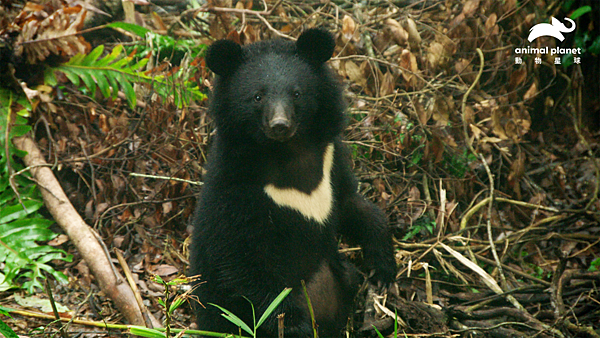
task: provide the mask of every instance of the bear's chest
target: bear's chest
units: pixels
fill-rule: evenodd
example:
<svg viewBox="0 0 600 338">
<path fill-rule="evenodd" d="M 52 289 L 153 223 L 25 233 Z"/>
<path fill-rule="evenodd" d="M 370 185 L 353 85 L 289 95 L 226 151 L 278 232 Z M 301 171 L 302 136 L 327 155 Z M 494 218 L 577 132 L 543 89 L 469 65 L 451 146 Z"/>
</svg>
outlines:
<svg viewBox="0 0 600 338">
<path fill-rule="evenodd" d="M 331 175 L 334 157 L 334 145 L 332 143 L 327 145 L 322 155 L 322 161 L 319 159 L 317 166 L 313 166 L 308 169 L 300 167 L 298 170 L 310 170 L 319 172 L 313 172 L 303 173 L 298 177 L 305 177 L 306 182 L 298 181 L 290 186 L 281 187 L 273 183 L 270 183 L 264 186 L 264 191 L 269 198 L 279 207 L 292 209 L 298 212 L 307 219 L 315 221 L 321 224 L 325 224 L 331 214 L 334 202 Z M 309 185 L 307 181 L 312 181 Z"/>
</svg>

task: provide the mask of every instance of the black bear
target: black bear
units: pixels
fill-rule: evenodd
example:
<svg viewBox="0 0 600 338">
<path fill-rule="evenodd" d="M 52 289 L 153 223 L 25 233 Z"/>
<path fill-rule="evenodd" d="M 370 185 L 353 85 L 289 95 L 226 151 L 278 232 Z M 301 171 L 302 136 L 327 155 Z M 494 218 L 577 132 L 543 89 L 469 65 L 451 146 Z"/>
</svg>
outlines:
<svg viewBox="0 0 600 338">
<path fill-rule="evenodd" d="M 253 318 L 252 302 L 257 320 L 279 293 L 289 287 L 293 290 L 259 330 L 261 337 L 275 337 L 278 331 L 277 314 L 284 313 L 285 337 L 313 337 L 312 323 L 302 285 L 304 280 L 321 338 L 339 336 L 350 314 L 359 283 L 358 272 L 338 251 L 338 236 L 362 246 L 365 267 L 370 271 L 372 281 L 388 285 L 394 282 L 396 269 L 391 238 L 383 212 L 357 193 L 357 181 L 351 170 L 350 156 L 340 137 L 345 125 L 345 104 L 340 83 L 325 63 L 333 54 L 335 43 L 331 33 L 321 29 L 310 29 L 301 34 L 296 42 L 278 39 L 254 43 L 243 47 L 229 40 L 220 40 L 210 45 L 205 58 L 206 64 L 216 75 L 208 109 L 216 124 L 216 135 L 212 145 L 202 191 L 193 221 L 194 228 L 190 253 L 190 275 L 200 275 L 200 284 L 195 285 L 195 294 L 206 307 L 196 306 L 197 324 L 201 330 L 238 333 L 239 329 L 222 317 L 220 309 L 206 304 L 214 303 L 230 311 L 252 326 Z"/>
</svg>

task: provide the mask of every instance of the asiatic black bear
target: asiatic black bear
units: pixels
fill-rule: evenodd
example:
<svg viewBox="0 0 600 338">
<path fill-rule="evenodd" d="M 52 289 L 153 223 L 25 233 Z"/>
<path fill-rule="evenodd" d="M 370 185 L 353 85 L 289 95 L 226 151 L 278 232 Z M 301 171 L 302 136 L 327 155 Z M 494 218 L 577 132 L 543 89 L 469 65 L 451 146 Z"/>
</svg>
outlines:
<svg viewBox="0 0 600 338">
<path fill-rule="evenodd" d="M 216 136 L 212 146 L 202 192 L 193 221 L 194 228 L 190 256 L 190 275 L 200 275 L 202 284 L 196 287 L 195 295 L 206 307 L 197 306 L 196 313 L 199 330 L 238 333 L 239 329 L 221 316 L 221 311 L 206 303 L 214 303 L 229 310 L 252 326 L 253 316 L 250 301 L 254 305 L 257 320 L 283 288 L 290 287 L 294 290 L 261 327 L 260 336 L 277 336 L 277 314 L 284 313 L 285 337 L 313 337 L 312 326 L 301 283 L 305 281 L 321 337 L 337 337 L 347 321 L 360 280 L 357 270 L 338 251 L 338 237 L 361 246 L 365 264 L 375 282 L 393 283 L 396 270 L 391 236 L 383 212 L 357 193 L 357 181 L 351 170 L 350 156 L 340 137 L 345 125 L 345 104 L 340 83 L 325 63 L 333 54 L 335 43 L 331 33 L 320 29 L 309 29 L 294 42 L 278 39 L 254 43 L 243 47 L 229 40 L 216 41 L 209 49 L 205 58 L 207 66 L 216 74 L 209 109 L 216 123 Z"/>
</svg>

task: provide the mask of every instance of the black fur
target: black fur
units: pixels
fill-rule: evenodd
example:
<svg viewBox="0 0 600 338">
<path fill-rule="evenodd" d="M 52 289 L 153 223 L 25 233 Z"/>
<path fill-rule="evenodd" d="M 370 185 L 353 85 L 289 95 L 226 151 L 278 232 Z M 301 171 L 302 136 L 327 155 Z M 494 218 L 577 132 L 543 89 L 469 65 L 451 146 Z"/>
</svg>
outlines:
<svg viewBox="0 0 600 338">
<path fill-rule="evenodd" d="M 256 43 L 241 48 L 230 42 L 217 42 L 207 51 L 207 66 L 219 75 L 215 80 L 209 109 L 217 124 L 217 133 L 211 152 L 203 189 L 193 222 L 194 229 L 190 255 L 190 275 L 201 275 L 202 284 L 196 285 L 195 296 L 207 307 L 196 306 L 197 322 L 200 330 L 237 333 L 238 329 L 220 315 L 221 311 L 207 303 L 223 306 L 252 326 L 251 301 L 259 318 L 274 298 L 286 287 L 294 288 L 292 292 L 260 329 L 261 337 L 272 337 L 277 335 L 277 314 L 284 313 L 285 337 L 313 337 L 310 318 L 302 292 L 301 280 L 307 283 L 321 337 L 336 337 L 347 321 L 359 283 L 358 272 L 338 253 L 337 236 L 362 246 L 367 267 L 376 270 L 372 280 L 388 284 L 393 282 L 396 269 L 391 238 L 388 232 L 384 213 L 357 193 L 357 182 L 351 170 L 350 157 L 340 138 L 345 122 L 345 103 L 340 85 L 325 63 L 331 56 L 334 44 L 332 36 L 324 30 L 307 30 L 295 43 L 279 39 Z M 323 179 L 324 152 L 330 143 L 335 144 L 331 180 L 334 202 L 328 219 L 322 224 L 290 208 L 277 205 L 265 192 L 265 186 L 271 184 L 278 188 L 292 188 L 305 193 L 311 193 Z M 288 124 L 278 134 L 269 123 L 277 112 Z"/>
</svg>

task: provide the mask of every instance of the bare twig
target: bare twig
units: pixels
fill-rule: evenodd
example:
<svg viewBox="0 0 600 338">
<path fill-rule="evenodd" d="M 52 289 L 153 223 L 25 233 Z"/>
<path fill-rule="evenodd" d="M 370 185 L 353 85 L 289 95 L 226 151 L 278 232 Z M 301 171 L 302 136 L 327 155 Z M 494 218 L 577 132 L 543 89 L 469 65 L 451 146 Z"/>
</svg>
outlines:
<svg viewBox="0 0 600 338">
<path fill-rule="evenodd" d="M 484 68 L 484 57 L 481 49 L 477 48 L 477 52 L 480 60 L 480 66 L 478 74 L 476 78 L 463 97 L 462 102 L 463 131 L 465 136 L 465 140 L 468 147 L 472 153 L 480 158 L 480 160 L 485 168 L 489 179 L 490 195 L 488 199 L 488 209 L 487 230 L 490 247 L 490 251 L 492 252 L 497 269 L 502 281 L 502 285 L 506 288 L 508 285 L 502 269 L 502 265 L 498 256 L 495 246 L 491 227 L 492 211 L 494 196 L 494 182 L 493 175 L 483 155 L 479 153 L 477 153 L 469 140 L 466 116 L 466 104 L 468 96 L 477 83 L 478 83 Z M 519 310 L 526 311 L 524 307 L 511 295 L 506 295 L 507 299 Z"/>
<path fill-rule="evenodd" d="M 150 317 L 147 309 L 144 304 L 136 284 L 135 280 L 134 280 L 128 265 L 121 252 L 121 251 L 115 248 L 114 251 L 116 255 L 120 265 L 122 268 L 125 275 L 126 279 L 134 294 L 137 303 L 143 314 L 146 327 L 150 328 L 157 327 L 153 323 Z M 169 335 L 166 336 L 169 337 Z"/>
<path fill-rule="evenodd" d="M 140 177 L 149 178 L 166 180 L 175 181 L 186 183 L 194 185 L 203 185 L 203 182 L 199 182 L 182 179 L 174 177 L 152 175 L 150 175 L 135 173 L 130 173 L 129 176 Z"/>
</svg>

